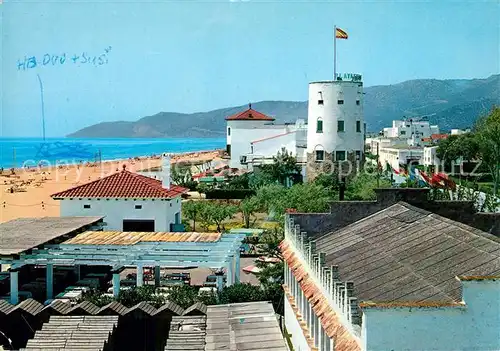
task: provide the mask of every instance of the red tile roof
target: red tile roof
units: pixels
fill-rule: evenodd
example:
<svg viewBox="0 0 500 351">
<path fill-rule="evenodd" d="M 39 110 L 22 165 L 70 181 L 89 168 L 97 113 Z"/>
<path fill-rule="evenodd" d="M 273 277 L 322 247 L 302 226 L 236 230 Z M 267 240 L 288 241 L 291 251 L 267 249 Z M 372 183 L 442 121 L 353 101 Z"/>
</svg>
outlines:
<svg viewBox="0 0 500 351">
<path fill-rule="evenodd" d="M 447 139 L 449 135 L 447 134 L 432 134 L 431 137 L 432 140 L 438 140 Z"/>
<path fill-rule="evenodd" d="M 100 179 L 51 195 L 51 197 L 56 199 L 63 198 L 155 198 L 175 198 L 188 191 L 188 189 L 175 185 L 173 185 L 168 189 L 163 188 L 161 181 L 148 177 L 127 171 L 122 169 L 122 171 Z"/>
<path fill-rule="evenodd" d="M 246 110 L 242 112 L 239 112 L 226 118 L 226 120 L 230 121 L 231 120 L 249 120 L 270 121 L 274 121 L 275 119 L 257 111 L 253 110 L 250 104 L 250 107 Z"/>
</svg>

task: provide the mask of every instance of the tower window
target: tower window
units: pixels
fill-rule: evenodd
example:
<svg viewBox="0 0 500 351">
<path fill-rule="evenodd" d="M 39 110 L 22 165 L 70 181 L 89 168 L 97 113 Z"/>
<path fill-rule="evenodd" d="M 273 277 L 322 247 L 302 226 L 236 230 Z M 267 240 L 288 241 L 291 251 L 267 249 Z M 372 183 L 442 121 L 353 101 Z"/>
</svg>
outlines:
<svg viewBox="0 0 500 351">
<path fill-rule="evenodd" d="M 356 152 L 356 160 L 360 160 L 361 158 L 361 152 L 362 151 L 358 150 Z"/>
<path fill-rule="evenodd" d="M 316 150 L 316 161 L 323 161 L 324 159 L 324 151 L 322 150 Z"/>
<path fill-rule="evenodd" d="M 324 100 L 318 100 L 318 105 L 323 105 L 324 104 Z"/>
<path fill-rule="evenodd" d="M 319 133 L 323 133 L 323 122 L 321 118 L 322 117 L 318 118 L 317 123 L 317 131 L 315 132 Z"/>
<path fill-rule="evenodd" d="M 344 132 L 345 130 L 344 121 L 337 121 L 337 131 L 340 132 Z"/>
<path fill-rule="evenodd" d="M 142 209 L 142 205 L 135 205 L 135 209 Z"/>
<path fill-rule="evenodd" d="M 361 121 L 356 121 L 356 132 L 361 132 Z"/>
<path fill-rule="evenodd" d="M 91 207 L 91 205 L 90 204 L 86 204 L 82 207 L 85 209 L 90 209 Z"/>
<path fill-rule="evenodd" d="M 230 136 L 231 134 L 231 129 L 229 126 L 227 129 L 227 135 Z"/>
<path fill-rule="evenodd" d="M 360 105 L 360 100 L 356 100 L 356 105 Z"/>
<path fill-rule="evenodd" d="M 344 104 L 344 100 L 338 100 L 338 105 L 340 105 Z"/>
<path fill-rule="evenodd" d="M 346 152 L 344 151 L 336 151 L 336 160 L 339 161 L 344 161 L 346 158 Z"/>
</svg>

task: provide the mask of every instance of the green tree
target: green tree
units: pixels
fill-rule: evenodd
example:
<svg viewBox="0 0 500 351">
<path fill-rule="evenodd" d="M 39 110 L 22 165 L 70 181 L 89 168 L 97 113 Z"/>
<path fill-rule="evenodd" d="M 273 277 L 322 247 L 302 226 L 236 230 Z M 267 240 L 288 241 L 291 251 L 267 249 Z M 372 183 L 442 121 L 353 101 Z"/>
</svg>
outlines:
<svg viewBox="0 0 500 351">
<path fill-rule="evenodd" d="M 190 201 L 183 202 L 182 205 L 182 212 L 185 218 L 193 222 L 193 226 L 192 227 L 193 231 L 196 231 L 196 221 L 199 219 L 201 210 L 202 210 L 202 204 L 201 206 L 202 201 L 198 201 L 188 200 Z"/>
<path fill-rule="evenodd" d="M 372 200 L 376 199 L 376 194 L 374 190 L 378 187 L 378 183 L 382 187 L 391 187 L 391 181 L 385 177 L 381 177 L 378 173 L 372 174 L 364 172 L 357 175 L 347 183 L 346 191 L 345 195 L 346 199 L 351 200 Z"/>
<path fill-rule="evenodd" d="M 277 155 L 273 157 L 273 163 L 260 166 L 261 172 L 266 173 L 275 181 L 285 186 L 288 186 L 288 181 L 292 178 L 296 178 L 300 173 L 300 168 L 297 164 L 297 159 L 291 154 L 293 153 L 287 151 L 286 148 L 282 148 L 281 151 L 278 151 Z"/>
<path fill-rule="evenodd" d="M 245 228 L 250 228 L 250 222 L 252 217 L 255 217 L 254 214 L 261 209 L 261 204 L 256 196 L 254 196 L 245 199 L 241 201 L 239 208 L 242 214 L 243 219 Z M 255 218 L 254 221 L 255 223 Z"/>
<path fill-rule="evenodd" d="M 248 283 L 237 283 L 230 286 L 225 286 L 219 296 L 219 303 L 222 304 L 239 303 L 244 302 L 265 301 L 266 299 L 265 292 L 258 286 L 252 285 Z"/>
<path fill-rule="evenodd" d="M 474 130 L 477 139 L 478 147 L 482 162 L 486 164 L 491 174 L 493 181 L 493 195 L 498 195 L 498 188 L 500 180 L 500 107 L 493 107 L 493 108 L 490 114 L 479 119 Z"/>
<path fill-rule="evenodd" d="M 217 231 L 221 232 L 221 227 L 224 220 L 230 218 L 238 211 L 238 207 L 228 204 L 226 204 L 215 201 L 201 201 L 201 208 L 199 212 L 199 217 L 205 230 L 208 230 L 209 226 L 213 224 L 217 226 Z"/>
</svg>

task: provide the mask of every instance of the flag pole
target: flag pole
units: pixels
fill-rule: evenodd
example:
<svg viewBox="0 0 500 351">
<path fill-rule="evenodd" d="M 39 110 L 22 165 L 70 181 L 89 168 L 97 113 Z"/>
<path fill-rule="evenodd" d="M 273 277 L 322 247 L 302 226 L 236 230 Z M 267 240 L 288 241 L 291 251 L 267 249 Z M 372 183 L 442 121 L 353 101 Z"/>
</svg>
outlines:
<svg viewBox="0 0 500 351">
<path fill-rule="evenodd" d="M 334 75 L 333 79 L 335 82 L 336 78 L 336 24 L 334 27 Z"/>
</svg>

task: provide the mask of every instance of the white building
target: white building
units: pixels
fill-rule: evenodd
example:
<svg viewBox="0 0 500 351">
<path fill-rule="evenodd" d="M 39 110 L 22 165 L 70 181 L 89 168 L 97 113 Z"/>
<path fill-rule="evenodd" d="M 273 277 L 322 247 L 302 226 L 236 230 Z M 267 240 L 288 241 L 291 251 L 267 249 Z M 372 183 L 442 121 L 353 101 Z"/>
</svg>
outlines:
<svg viewBox="0 0 500 351">
<path fill-rule="evenodd" d="M 441 160 L 437 157 L 437 152 L 438 146 L 427 146 L 429 147 L 424 147 L 423 152 L 423 165 L 428 167 L 430 166 L 434 167 L 436 171 L 439 171 L 438 167 L 442 164 Z"/>
<path fill-rule="evenodd" d="M 315 234 L 313 238 L 299 223 L 309 223 L 308 214 L 287 215 L 285 239 L 280 246 L 285 262 L 285 327 L 295 350 L 344 351 L 399 351 L 500 350 L 500 277 L 498 268 L 500 244 L 493 235 L 409 205 L 402 201 L 338 230 Z M 313 222 L 318 220 L 318 214 L 314 214 Z M 332 215 L 332 222 L 338 215 Z"/>
<path fill-rule="evenodd" d="M 314 167 L 308 167 L 316 162 L 330 161 L 359 160 L 363 158 L 364 149 L 365 127 L 363 112 L 363 84 L 360 80 L 342 81 L 343 80 L 313 82 L 309 84 L 308 113 L 307 152 L 308 172 L 315 173 Z M 315 174 L 311 174 L 312 179 Z"/>
<path fill-rule="evenodd" d="M 162 161 L 162 181 L 127 171 L 125 167 L 121 172 L 51 195 L 53 199 L 60 200 L 60 216 L 105 216 L 106 229 L 114 231 L 145 231 L 167 232 L 176 231 L 177 225 L 181 224 L 181 195 L 189 190 L 170 183 L 170 157 L 164 157 Z"/>
<path fill-rule="evenodd" d="M 226 135 L 227 133 L 227 152 L 230 156 L 230 162 L 229 166 L 232 168 L 240 168 L 251 169 L 256 165 L 272 161 L 272 157 L 276 155 L 284 147 L 296 157 L 301 157 L 305 148 L 306 138 L 305 127 L 304 123 L 299 120 L 294 124 L 274 124 L 274 118 L 270 117 L 251 108 L 251 103 L 248 109 L 226 118 L 227 124 Z"/>
<path fill-rule="evenodd" d="M 385 147 L 379 148 L 379 161 L 382 166 L 389 164 L 394 170 L 399 170 L 401 166 L 404 166 L 409 164 L 416 165 L 422 164 L 423 160 L 424 152 L 424 148 L 418 147 L 414 147 L 402 144 L 404 145 L 396 145 Z"/>
<path fill-rule="evenodd" d="M 417 140 L 423 138 L 429 138 L 433 134 L 439 134 L 439 127 L 436 125 L 432 125 L 427 121 L 408 119 L 404 120 L 394 120 L 391 127 L 383 129 L 383 136 L 387 138 L 396 138 L 411 139 L 412 137 Z"/>
</svg>

